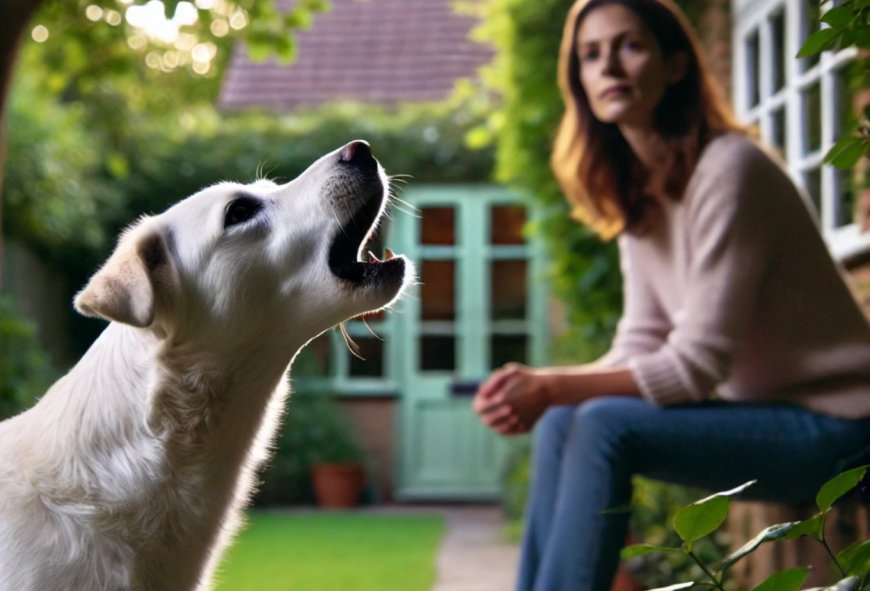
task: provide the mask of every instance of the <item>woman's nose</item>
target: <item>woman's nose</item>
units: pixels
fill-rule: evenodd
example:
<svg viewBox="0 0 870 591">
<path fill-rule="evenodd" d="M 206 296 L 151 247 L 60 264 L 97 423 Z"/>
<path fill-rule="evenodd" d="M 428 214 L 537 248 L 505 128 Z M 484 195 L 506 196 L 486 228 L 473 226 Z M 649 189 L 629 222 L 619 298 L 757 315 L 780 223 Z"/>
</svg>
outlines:
<svg viewBox="0 0 870 591">
<path fill-rule="evenodd" d="M 603 73 L 612 76 L 621 74 L 622 70 L 618 51 L 612 49 L 607 51 L 603 61 Z"/>
</svg>

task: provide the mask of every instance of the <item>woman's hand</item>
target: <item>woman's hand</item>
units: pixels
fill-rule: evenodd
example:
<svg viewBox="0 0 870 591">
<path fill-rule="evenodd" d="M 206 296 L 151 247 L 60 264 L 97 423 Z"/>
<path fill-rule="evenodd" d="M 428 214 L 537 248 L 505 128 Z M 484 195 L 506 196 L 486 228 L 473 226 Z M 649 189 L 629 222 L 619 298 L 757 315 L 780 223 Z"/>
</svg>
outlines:
<svg viewBox="0 0 870 591">
<path fill-rule="evenodd" d="M 544 374 L 521 364 L 510 363 L 497 370 L 480 387 L 474 399 L 473 407 L 483 423 L 504 436 L 529 432 L 537 420 L 550 404 L 547 380 Z"/>
</svg>

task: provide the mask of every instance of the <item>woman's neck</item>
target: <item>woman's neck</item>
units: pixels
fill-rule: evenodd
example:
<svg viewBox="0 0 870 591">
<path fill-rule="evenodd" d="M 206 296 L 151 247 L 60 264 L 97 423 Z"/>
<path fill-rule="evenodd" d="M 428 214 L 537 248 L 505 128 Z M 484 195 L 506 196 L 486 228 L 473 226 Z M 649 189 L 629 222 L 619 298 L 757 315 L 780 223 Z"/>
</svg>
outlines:
<svg viewBox="0 0 870 591">
<path fill-rule="evenodd" d="M 673 155 L 659 134 L 650 128 L 641 128 L 625 126 L 620 126 L 620 131 L 634 154 L 648 175 L 646 190 L 656 196 L 662 196 L 668 175 L 673 163 Z"/>
</svg>

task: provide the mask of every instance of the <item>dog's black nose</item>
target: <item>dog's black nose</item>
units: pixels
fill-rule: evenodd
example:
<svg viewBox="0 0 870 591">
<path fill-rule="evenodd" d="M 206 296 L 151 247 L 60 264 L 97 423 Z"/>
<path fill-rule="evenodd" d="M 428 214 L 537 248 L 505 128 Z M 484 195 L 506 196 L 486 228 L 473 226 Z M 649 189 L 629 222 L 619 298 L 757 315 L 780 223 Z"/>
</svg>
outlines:
<svg viewBox="0 0 870 591">
<path fill-rule="evenodd" d="M 355 140 L 343 147 L 340 153 L 340 161 L 357 164 L 373 160 L 369 144 L 362 140 Z"/>
</svg>

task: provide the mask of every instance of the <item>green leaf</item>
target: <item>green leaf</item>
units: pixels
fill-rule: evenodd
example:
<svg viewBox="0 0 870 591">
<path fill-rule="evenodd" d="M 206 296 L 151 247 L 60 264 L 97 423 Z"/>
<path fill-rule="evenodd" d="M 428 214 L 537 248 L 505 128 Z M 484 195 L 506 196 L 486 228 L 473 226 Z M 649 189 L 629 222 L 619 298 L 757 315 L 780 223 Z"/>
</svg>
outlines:
<svg viewBox="0 0 870 591">
<path fill-rule="evenodd" d="M 676 515 L 674 521 L 674 527 L 679 536 L 687 544 L 687 550 L 691 550 L 692 544 L 699 539 L 708 535 L 717 529 L 726 519 L 729 507 L 729 501 L 727 497 L 714 497 L 701 502 L 690 505 L 680 510 Z"/>
<path fill-rule="evenodd" d="M 838 499 L 851 490 L 859 483 L 866 473 L 868 467 L 866 465 L 843 472 L 823 485 L 819 491 L 816 498 L 816 503 L 820 510 L 824 512 L 831 508 Z"/>
<path fill-rule="evenodd" d="M 838 31 L 831 28 L 826 28 L 815 32 L 809 37 L 801 48 L 797 55 L 798 59 L 812 56 L 832 47 L 839 35 Z"/>
<path fill-rule="evenodd" d="M 835 29 L 839 31 L 849 26 L 855 15 L 852 8 L 848 6 L 840 6 L 827 11 L 821 18 L 820 20 Z"/>
<path fill-rule="evenodd" d="M 836 557 L 838 562 L 842 565 L 847 574 L 851 575 L 860 576 L 870 570 L 870 540 L 863 540 L 855 543 L 845 548 L 838 553 Z"/>
<path fill-rule="evenodd" d="M 311 12 L 297 9 L 284 15 L 284 23 L 287 28 L 309 29 L 313 22 L 313 16 Z"/>
<path fill-rule="evenodd" d="M 828 152 L 823 160 L 840 169 L 851 169 L 865 152 L 866 148 L 864 140 L 848 135 L 841 138 Z"/>
<path fill-rule="evenodd" d="M 247 50 L 249 58 L 254 62 L 263 61 L 271 55 L 272 49 L 271 45 L 267 42 L 256 40 L 249 38 L 247 41 Z"/>
<path fill-rule="evenodd" d="M 773 574 L 760 584 L 752 589 L 752 591 L 798 591 L 806 578 L 808 573 L 808 568 L 802 567 L 789 569 Z"/>
<path fill-rule="evenodd" d="M 302 8 L 308 10 L 312 12 L 324 12 L 330 10 L 330 4 L 325 0 L 304 0 L 298 5 Z"/>
<path fill-rule="evenodd" d="M 782 539 L 787 540 L 796 539 L 803 536 L 808 536 L 820 540 L 822 539 L 822 533 L 824 525 L 825 514 L 821 513 L 809 519 L 800 522 L 793 528 L 786 533 Z"/>
<path fill-rule="evenodd" d="M 284 62 L 289 62 L 294 60 L 296 56 L 296 47 L 295 38 L 287 35 L 275 39 L 274 49 L 276 54 L 279 59 Z"/>
<path fill-rule="evenodd" d="M 628 546 L 622 549 L 621 554 L 620 553 L 622 559 L 626 559 L 657 552 L 682 552 L 679 548 L 659 546 L 650 544 L 641 543 Z"/>
<path fill-rule="evenodd" d="M 802 523 L 804 523 L 800 521 L 791 522 L 773 525 L 763 530 L 747 543 L 724 559 L 721 564 L 721 568 L 728 568 L 740 559 L 752 552 L 765 542 L 785 539 L 786 535 Z"/>
<path fill-rule="evenodd" d="M 674 517 L 674 528 L 680 537 L 687 545 L 687 549 L 691 551 L 691 545 L 697 540 L 713 532 L 723 523 L 727 516 L 729 505 L 729 497 L 738 494 L 757 481 L 753 480 L 728 491 L 719 492 L 689 505 L 680 510 Z"/>
</svg>

